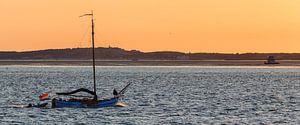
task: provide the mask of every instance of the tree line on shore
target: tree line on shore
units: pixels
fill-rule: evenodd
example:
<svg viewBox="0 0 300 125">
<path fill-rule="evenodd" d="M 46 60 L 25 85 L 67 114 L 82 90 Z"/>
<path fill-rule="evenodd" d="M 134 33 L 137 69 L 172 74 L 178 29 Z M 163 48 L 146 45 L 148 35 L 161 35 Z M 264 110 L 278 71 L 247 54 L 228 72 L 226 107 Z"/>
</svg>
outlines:
<svg viewBox="0 0 300 125">
<path fill-rule="evenodd" d="M 111 47 L 107 48 L 100 47 L 95 49 L 95 55 L 96 59 L 103 60 L 136 60 L 134 61 L 141 60 L 264 60 L 268 58 L 268 56 L 274 56 L 278 60 L 300 60 L 300 53 L 241 53 L 243 54 L 235 53 L 186 53 L 171 51 L 144 52 L 136 50 L 126 50 L 119 48 L 115 47 Z M 19 52 L 0 52 L 0 60 L 32 60 L 36 59 L 49 60 L 88 60 L 92 58 L 92 52 L 90 48 L 68 48 L 66 49 L 53 49 L 33 51 Z"/>
</svg>

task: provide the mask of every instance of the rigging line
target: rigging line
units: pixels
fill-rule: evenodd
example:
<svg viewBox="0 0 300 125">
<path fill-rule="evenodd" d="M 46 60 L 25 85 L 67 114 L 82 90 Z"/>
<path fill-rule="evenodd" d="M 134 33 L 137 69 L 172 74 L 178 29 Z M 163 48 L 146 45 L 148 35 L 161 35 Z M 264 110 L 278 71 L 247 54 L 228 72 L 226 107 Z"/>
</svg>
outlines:
<svg viewBox="0 0 300 125">
<path fill-rule="evenodd" d="M 79 42 L 79 48 L 82 47 L 82 45 L 81 47 L 82 42 L 86 36 L 91 27 L 92 26 L 87 26 L 87 27 L 82 37 Z M 84 41 L 83 43 L 85 43 Z M 90 41 L 90 40 L 89 39 L 89 41 Z"/>
<path fill-rule="evenodd" d="M 98 41 L 98 40 L 97 37 L 102 35 L 98 35 L 101 33 L 99 31 L 98 33 L 97 27 L 94 27 L 95 33 L 95 37 L 94 35 L 95 42 L 94 40 L 95 44 L 95 48 L 101 47 L 101 44 L 103 48 L 105 45 L 105 41 Z M 98 42 L 98 46 L 96 43 Z M 95 25 L 95 24 L 94 23 L 94 25 Z M 96 34 L 97 34 L 97 35 L 96 36 Z"/>
<path fill-rule="evenodd" d="M 98 36 L 100 35 L 95 35 L 94 37 L 95 41 L 93 42 L 97 43 L 98 39 L 97 41 L 97 36 Z M 98 33 L 99 34 L 96 27 L 94 27 L 95 33 Z M 95 48 L 99 47 L 99 45 L 98 47 L 96 43 L 95 45 Z"/>
<path fill-rule="evenodd" d="M 100 36 L 101 37 L 100 31 L 99 33 L 96 26 L 95 28 L 94 26 L 95 34 L 94 38 L 95 40 L 95 48 L 102 47 L 106 48 L 104 47 L 109 46 L 111 45 L 109 44 L 110 42 L 108 39 L 107 41 L 105 40 L 101 41 L 101 39 L 99 42 L 97 38 L 97 36 Z M 97 40 L 98 41 L 98 46 L 97 46 L 96 42 L 97 44 Z M 99 35 L 96 35 L 97 34 Z"/>
</svg>

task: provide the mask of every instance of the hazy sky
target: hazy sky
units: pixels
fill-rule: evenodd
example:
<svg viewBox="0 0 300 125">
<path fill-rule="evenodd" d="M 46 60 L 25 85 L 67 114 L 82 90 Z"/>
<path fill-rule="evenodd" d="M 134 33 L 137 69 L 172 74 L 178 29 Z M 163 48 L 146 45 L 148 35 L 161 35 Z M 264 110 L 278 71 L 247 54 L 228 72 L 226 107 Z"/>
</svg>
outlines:
<svg viewBox="0 0 300 125">
<path fill-rule="evenodd" d="M 106 47 L 109 45 L 124 48 L 129 50 L 134 49 L 145 51 L 154 51 L 167 50 L 187 52 L 225 52 L 229 53 L 242 52 L 300 52 L 300 0 L 0 0 L 0 13 L 1 17 L 0 30 L 0 51 L 23 51 L 56 48 L 68 48 L 85 47 L 90 46 L 90 17 L 80 18 L 78 17 L 94 9 L 96 30 L 96 46 L 102 46 Z"/>
</svg>

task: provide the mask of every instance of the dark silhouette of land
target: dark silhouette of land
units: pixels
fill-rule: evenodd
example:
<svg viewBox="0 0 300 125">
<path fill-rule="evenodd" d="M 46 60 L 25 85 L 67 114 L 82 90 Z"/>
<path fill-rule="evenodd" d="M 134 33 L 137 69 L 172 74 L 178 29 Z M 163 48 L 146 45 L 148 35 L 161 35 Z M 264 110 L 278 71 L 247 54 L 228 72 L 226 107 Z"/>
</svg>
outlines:
<svg viewBox="0 0 300 125">
<path fill-rule="evenodd" d="M 130 50 L 130 51 L 119 48 L 112 47 L 106 48 L 100 48 L 95 49 L 95 57 L 97 61 L 97 65 L 263 65 L 263 63 L 267 58 L 269 56 L 274 56 L 281 64 L 279 65 L 300 65 L 300 53 L 245 53 L 241 54 L 209 53 L 186 53 L 170 51 L 147 52 L 143 52 L 136 50 Z M 70 49 L 54 49 L 33 51 L 19 52 L 0 52 L 0 65 L 23 64 L 41 64 L 74 65 L 90 65 L 90 61 L 88 61 L 92 59 L 92 52 L 90 48 L 74 48 Z"/>
</svg>

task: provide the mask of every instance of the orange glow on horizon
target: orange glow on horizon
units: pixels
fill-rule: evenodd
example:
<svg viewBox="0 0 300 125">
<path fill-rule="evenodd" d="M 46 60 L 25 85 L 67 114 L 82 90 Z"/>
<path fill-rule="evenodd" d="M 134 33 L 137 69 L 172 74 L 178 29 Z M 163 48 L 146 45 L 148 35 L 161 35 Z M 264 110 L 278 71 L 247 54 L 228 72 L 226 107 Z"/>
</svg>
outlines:
<svg viewBox="0 0 300 125">
<path fill-rule="evenodd" d="M 229 53 L 262 52 L 262 53 L 271 52 L 300 53 L 300 0 L 251 0 L 247 1 L 239 0 L 152 0 L 147 1 L 139 0 L 47 0 L 40 1 L 38 0 L 29 0 L 23 1 L 12 0 L 8 1 L 0 1 L 1 22 L 0 25 L 0 51 L 22 51 L 48 49 L 86 47 L 90 46 L 89 40 L 90 18 L 79 18 L 80 15 L 87 13 L 93 10 L 95 15 L 96 35 L 96 46 L 101 47 L 106 47 L 110 46 L 123 48 L 129 50 L 133 49 L 147 52 L 152 51 L 160 51 L 164 50 L 169 51 L 194 52 L 222 52 Z"/>
</svg>

